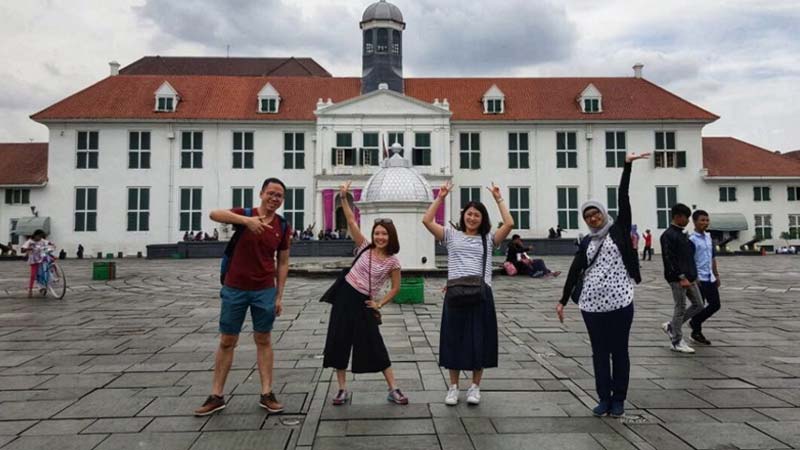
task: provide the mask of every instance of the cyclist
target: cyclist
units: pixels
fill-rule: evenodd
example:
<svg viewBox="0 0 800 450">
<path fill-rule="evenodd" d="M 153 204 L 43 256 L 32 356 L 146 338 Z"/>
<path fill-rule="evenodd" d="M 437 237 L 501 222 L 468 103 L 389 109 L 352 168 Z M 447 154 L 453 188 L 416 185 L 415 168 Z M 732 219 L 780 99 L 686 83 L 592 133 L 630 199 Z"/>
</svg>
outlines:
<svg viewBox="0 0 800 450">
<path fill-rule="evenodd" d="M 32 297 L 33 289 L 40 266 L 46 256 L 45 252 L 48 246 L 53 245 L 46 239 L 47 235 L 43 230 L 37 228 L 21 247 L 21 251 L 27 255 L 27 261 L 30 267 L 30 274 L 28 296 L 30 299 Z M 40 293 L 46 296 L 46 286 L 40 285 Z"/>
</svg>

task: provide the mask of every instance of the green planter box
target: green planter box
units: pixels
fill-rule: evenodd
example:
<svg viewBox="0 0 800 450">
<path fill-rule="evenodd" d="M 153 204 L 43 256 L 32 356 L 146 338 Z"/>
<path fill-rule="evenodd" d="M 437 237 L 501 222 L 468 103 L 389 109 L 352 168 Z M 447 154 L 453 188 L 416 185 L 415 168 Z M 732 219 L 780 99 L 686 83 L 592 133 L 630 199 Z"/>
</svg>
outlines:
<svg viewBox="0 0 800 450">
<path fill-rule="evenodd" d="M 419 304 L 424 303 L 424 277 L 404 277 L 401 281 L 400 289 L 393 301 L 399 304 Z"/>
<path fill-rule="evenodd" d="M 112 280 L 116 278 L 116 262 L 93 262 L 92 280 Z"/>
</svg>

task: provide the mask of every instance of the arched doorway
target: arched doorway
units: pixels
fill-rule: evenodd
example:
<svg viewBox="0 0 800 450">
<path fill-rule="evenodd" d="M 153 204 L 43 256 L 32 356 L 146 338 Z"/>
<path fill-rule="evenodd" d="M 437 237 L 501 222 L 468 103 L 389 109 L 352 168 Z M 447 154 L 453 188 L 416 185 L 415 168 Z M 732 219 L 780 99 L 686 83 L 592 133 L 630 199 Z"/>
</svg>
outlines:
<svg viewBox="0 0 800 450">
<path fill-rule="evenodd" d="M 334 224 L 336 230 L 347 230 L 347 221 L 342 208 L 341 200 L 340 194 L 337 194 L 334 201 L 335 209 L 335 219 Z M 352 194 L 347 193 L 347 200 L 351 208 L 355 211 L 354 203 L 354 199 Z"/>
</svg>

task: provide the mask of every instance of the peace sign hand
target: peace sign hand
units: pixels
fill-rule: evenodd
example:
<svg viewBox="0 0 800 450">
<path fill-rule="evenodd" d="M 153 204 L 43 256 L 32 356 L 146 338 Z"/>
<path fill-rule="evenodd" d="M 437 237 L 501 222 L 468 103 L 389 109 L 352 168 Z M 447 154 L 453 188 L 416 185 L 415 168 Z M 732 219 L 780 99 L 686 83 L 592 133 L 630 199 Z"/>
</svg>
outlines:
<svg viewBox="0 0 800 450">
<path fill-rule="evenodd" d="M 449 194 L 453 187 L 452 182 L 448 181 L 440 187 L 437 197 L 439 199 L 444 199 Z"/>
<path fill-rule="evenodd" d="M 343 198 L 346 198 L 346 196 L 349 192 L 349 188 L 350 188 L 352 181 L 348 181 L 340 185 L 340 193 Z"/>
<path fill-rule="evenodd" d="M 502 195 L 501 190 L 499 186 L 496 186 L 492 181 L 491 186 L 492 187 L 487 187 L 487 190 L 491 193 L 495 200 L 499 202 L 501 199 L 502 201 Z"/>
</svg>

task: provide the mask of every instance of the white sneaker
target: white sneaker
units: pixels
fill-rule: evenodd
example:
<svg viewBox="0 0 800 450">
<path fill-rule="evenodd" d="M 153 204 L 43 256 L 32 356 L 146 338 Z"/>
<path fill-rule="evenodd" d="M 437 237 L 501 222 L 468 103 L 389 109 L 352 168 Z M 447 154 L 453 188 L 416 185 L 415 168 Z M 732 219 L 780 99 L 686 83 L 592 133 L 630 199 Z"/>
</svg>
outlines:
<svg viewBox="0 0 800 450">
<path fill-rule="evenodd" d="M 478 385 L 472 384 L 468 390 L 467 395 L 467 403 L 472 405 L 476 405 L 480 403 L 480 389 Z"/>
<path fill-rule="evenodd" d="M 445 401 L 445 405 L 452 406 L 457 405 L 458 401 L 459 392 L 458 385 L 454 383 L 449 389 L 446 396 Z"/>
<path fill-rule="evenodd" d="M 671 322 L 664 322 L 661 326 L 662 331 L 672 340 L 673 336 Z"/>
<path fill-rule="evenodd" d="M 672 344 L 671 349 L 672 351 L 691 354 L 695 353 L 695 350 L 687 345 L 685 341 L 683 339 L 677 344 Z"/>
</svg>

